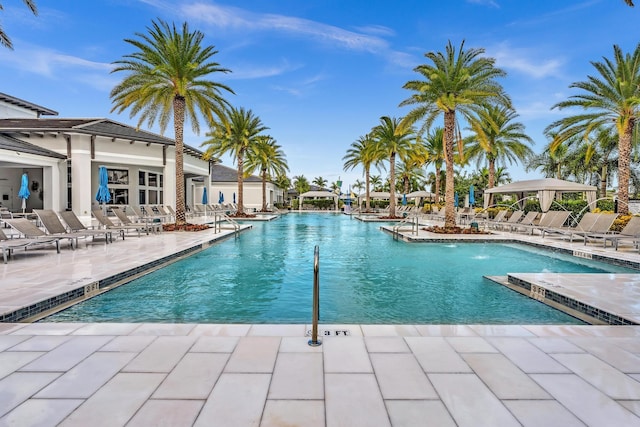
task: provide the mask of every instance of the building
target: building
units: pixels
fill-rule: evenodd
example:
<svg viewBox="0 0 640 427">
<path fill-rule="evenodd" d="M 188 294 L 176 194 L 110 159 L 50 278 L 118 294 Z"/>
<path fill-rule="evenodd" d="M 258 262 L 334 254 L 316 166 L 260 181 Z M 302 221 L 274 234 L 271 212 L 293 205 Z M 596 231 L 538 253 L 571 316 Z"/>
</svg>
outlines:
<svg viewBox="0 0 640 427">
<path fill-rule="evenodd" d="M 4 94 L 0 92 L 0 206 L 17 212 L 21 204 L 18 194 L 22 174 L 27 173 L 32 193 L 27 202 L 27 212 L 33 209 L 72 210 L 87 224 L 91 218 L 91 209 L 96 203 L 95 196 L 98 186 L 98 168 L 105 165 L 108 172 L 112 204 L 129 205 L 153 205 L 158 204 L 175 206 L 175 143 L 173 139 L 142 130 L 105 118 L 50 118 L 58 115 L 56 111 Z M 202 152 L 185 144 L 184 155 L 185 198 L 187 205 L 201 204 L 204 185 L 209 186 L 210 194 L 232 191 L 233 185 L 226 180 L 228 168 L 202 159 Z M 247 205 L 261 206 L 261 186 L 259 177 L 250 177 L 245 188 L 244 198 Z M 212 180 L 212 172 L 220 170 L 225 172 L 213 175 L 226 179 L 218 183 Z M 277 201 L 277 193 L 272 184 L 269 193 L 272 201 Z"/>
</svg>

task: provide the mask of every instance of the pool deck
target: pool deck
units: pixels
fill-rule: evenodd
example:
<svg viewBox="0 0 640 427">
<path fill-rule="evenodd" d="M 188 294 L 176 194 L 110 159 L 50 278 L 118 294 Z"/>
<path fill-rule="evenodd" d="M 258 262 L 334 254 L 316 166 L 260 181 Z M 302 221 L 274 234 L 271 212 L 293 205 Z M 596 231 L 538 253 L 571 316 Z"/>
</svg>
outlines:
<svg viewBox="0 0 640 427">
<path fill-rule="evenodd" d="M 320 325 L 324 343 L 318 347 L 307 346 L 309 325 L 126 324 L 104 323 L 0 323 L 0 425 L 127 426 L 169 425 L 174 426 L 448 426 L 640 426 L 640 326 L 576 325 Z M 87 286 L 87 293 L 100 292 L 94 287 L 115 274 L 154 264 L 156 260 L 206 247 L 221 235 L 207 231 L 194 233 L 170 233 L 128 238 L 110 245 L 81 243 L 75 252 L 63 246 L 59 255 L 50 249 L 20 251 L 0 269 L 0 314 Z M 640 275 L 607 275 L 615 284 L 603 281 L 601 275 L 554 275 L 531 277 L 517 273 L 518 279 L 547 283 L 550 289 L 561 286 L 592 303 L 610 304 L 608 309 L 620 315 L 637 317 Z M 518 234 L 515 238 L 597 256 L 610 256 L 630 262 L 640 262 L 637 252 L 624 248 L 617 252 L 598 246 Z"/>
</svg>

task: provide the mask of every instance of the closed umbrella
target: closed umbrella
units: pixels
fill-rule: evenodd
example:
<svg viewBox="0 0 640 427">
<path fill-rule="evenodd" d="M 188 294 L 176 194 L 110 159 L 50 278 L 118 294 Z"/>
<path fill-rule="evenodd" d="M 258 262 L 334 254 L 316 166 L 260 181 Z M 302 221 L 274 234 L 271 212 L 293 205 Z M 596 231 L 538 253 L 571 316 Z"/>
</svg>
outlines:
<svg viewBox="0 0 640 427">
<path fill-rule="evenodd" d="M 407 201 L 406 194 L 403 194 L 402 202 L 401 202 L 403 206 L 406 206 L 407 205 Z"/>
<path fill-rule="evenodd" d="M 236 194 L 237 193 L 233 192 L 233 202 L 235 205 L 236 201 Z"/>
<path fill-rule="evenodd" d="M 219 195 L 218 203 L 220 204 L 224 203 L 224 195 L 220 190 Z"/>
<path fill-rule="evenodd" d="M 95 197 L 96 201 L 102 204 L 103 208 L 103 211 L 105 211 L 105 204 L 111 202 L 111 196 L 108 187 L 108 177 L 107 170 L 105 166 L 100 166 L 99 171 L 99 185 L 98 190 Z"/>
<path fill-rule="evenodd" d="M 26 200 L 29 198 L 30 194 L 28 187 L 28 177 L 26 173 L 23 173 L 21 179 L 21 185 L 20 189 L 18 193 L 18 197 L 23 200 L 21 205 L 23 214 L 25 213 L 26 207 Z"/>
<path fill-rule="evenodd" d="M 204 205 L 205 213 L 205 217 L 206 219 L 207 211 L 208 197 L 207 193 L 207 189 L 205 186 L 203 189 L 202 202 L 203 206 Z"/>
<path fill-rule="evenodd" d="M 475 202 L 474 186 L 472 185 L 470 186 L 469 195 L 469 202 L 470 206 L 473 206 Z"/>
<path fill-rule="evenodd" d="M 454 206 L 457 208 L 459 204 L 459 199 L 458 194 L 459 193 L 455 192 L 454 197 Z"/>
</svg>

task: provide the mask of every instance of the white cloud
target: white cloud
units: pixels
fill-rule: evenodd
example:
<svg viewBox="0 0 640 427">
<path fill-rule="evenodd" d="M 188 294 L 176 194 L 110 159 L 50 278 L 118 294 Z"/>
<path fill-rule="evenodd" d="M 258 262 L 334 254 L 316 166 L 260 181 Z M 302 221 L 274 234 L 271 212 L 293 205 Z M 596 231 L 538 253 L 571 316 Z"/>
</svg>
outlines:
<svg viewBox="0 0 640 427">
<path fill-rule="evenodd" d="M 483 6 L 487 6 L 495 8 L 500 8 L 499 4 L 496 1 L 492 0 L 467 0 L 468 3 L 481 5 Z"/>
<path fill-rule="evenodd" d="M 565 60 L 559 58 L 541 59 L 532 55 L 528 49 L 520 48 L 516 49 L 512 48 L 506 44 L 501 44 L 493 48 L 486 49 L 488 55 L 496 59 L 496 65 L 500 68 L 507 70 L 511 69 L 535 78 L 539 79 L 547 77 L 558 77 L 562 66 Z"/>
</svg>

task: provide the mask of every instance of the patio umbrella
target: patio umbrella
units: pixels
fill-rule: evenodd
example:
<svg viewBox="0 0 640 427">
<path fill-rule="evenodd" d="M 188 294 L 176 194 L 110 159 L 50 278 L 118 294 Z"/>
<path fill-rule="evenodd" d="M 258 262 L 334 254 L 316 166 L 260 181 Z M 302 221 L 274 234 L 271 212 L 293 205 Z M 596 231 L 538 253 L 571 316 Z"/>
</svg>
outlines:
<svg viewBox="0 0 640 427">
<path fill-rule="evenodd" d="M 402 203 L 401 201 L 402 205 L 406 206 L 407 205 L 407 201 L 406 194 L 403 194 Z"/>
<path fill-rule="evenodd" d="M 203 189 L 202 202 L 203 206 L 204 204 L 205 214 L 205 219 L 207 215 L 207 208 L 208 200 L 207 189 L 205 186 Z"/>
<path fill-rule="evenodd" d="M 235 205 L 236 201 L 236 194 L 237 193 L 233 192 L 233 202 Z"/>
<path fill-rule="evenodd" d="M 23 215 L 26 209 L 26 200 L 29 198 L 30 194 L 28 187 L 28 177 L 26 173 L 23 173 L 21 179 L 21 186 L 18 193 L 18 197 L 23 200 L 22 201 L 22 206 L 21 204 Z"/>
<path fill-rule="evenodd" d="M 459 199 L 458 194 L 459 193 L 455 192 L 454 197 L 454 207 L 456 207 L 457 208 L 459 204 Z"/>
<path fill-rule="evenodd" d="M 224 195 L 220 190 L 219 195 L 218 203 L 220 204 L 224 203 Z"/>
<path fill-rule="evenodd" d="M 470 186 L 469 195 L 469 202 L 470 206 L 473 206 L 475 202 L 474 187 L 473 185 Z"/>
<path fill-rule="evenodd" d="M 108 177 L 107 170 L 105 166 L 100 166 L 99 171 L 99 185 L 98 190 L 95 197 L 96 201 L 102 204 L 103 208 L 103 212 L 105 209 L 105 204 L 111 202 L 111 196 L 108 187 Z"/>
</svg>

